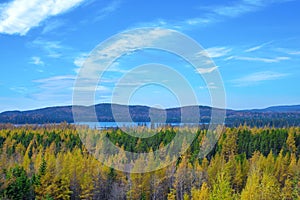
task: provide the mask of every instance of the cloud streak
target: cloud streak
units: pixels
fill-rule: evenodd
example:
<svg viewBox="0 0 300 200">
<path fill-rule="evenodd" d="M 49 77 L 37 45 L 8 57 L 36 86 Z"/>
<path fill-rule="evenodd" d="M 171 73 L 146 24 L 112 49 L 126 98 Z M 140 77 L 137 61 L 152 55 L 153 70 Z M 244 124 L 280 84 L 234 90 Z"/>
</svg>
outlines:
<svg viewBox="0 0 300 200">
<path fill-rule="evenodd" d="M 288 60 L 291 58 L 289 57 L 283 57 L 267 58 L 255 57 L 239 56 L 231 56 L 225 59 L 226 60 L 237 60 L 250 61 L 254 61 L 268 63 L 277 63 L 281 61 Z"/>
<path fill-rule="evenodd" d="M 104 18 L 115 11 L 116 10 L 118 9 L 121 3 L 121 1 L 119 0 L 114 0 L 116 1 L 111 1 L 107 6 L 103 8 L 98 12 L 96 17 L 95 17 L 94 21 L 98 21 Z"/>
<path fill-rule="evenodd" d="M 208 48 L 203 51 L 199 52 L 200 55 L 206 55 L 212 58 L 215 58 L 222 57 L 228 54 L 231 50 L 230 48 L 224 47 L 210 47 L 212 48 Z"/>
<path fill-rule="evenodd" d="M 61 20 L 54 20 L 56 21 L 52 21 L 47 23 L 46 24 L 43 29 L 42 33 L 45 34 L 53 31 L 54 30 L 55 30 L 65 25 L 65 22 Z"/>
<path fill-rule="evenodd" d="M 252 47 L 245 50 L 245 52 L 251 52 L 256 51 L 271 43 L 273 42 L 265 42 L 267 43 L 263 43 L 263 44 Z"/>
<path fill-rule="evenodd" d="M 197 72 L 201 74 L 205 74 L 210 73 L 218 69 L 218 67 L 216 66 L 209 68 L 197 68 Z"/>
<path fill-rule="evenodd" d="M 58 58 L 62 56 L 61 53 L 62 55 L 61 51 L 64 50 L 68 49 L 68 47 L 63 46 L 60 41 L 51 41 L 40 39 L 36 39 L 29 45 L 40 48 L 46 53 L 48 57 L 54 58 Z"/>
<path fill-rule="evenodd" d="M 294 52 L 289 52 L 290 55 L 300 55 L 300 51 L 292 51 Z"/>
<path fill-rule="evenodd" d="M 198 10 L 201 10 L 202 15 L 197 17 L 184 19 L 176 21 L 172 20 L 157 19 L 151 22 L 145 22 L 136 24 L 133 28 L 142 27 L 153 27 L 170 28 L 178 30 L 183 30 L 192 28 L 197 27 L 204 27 L 208 25 L 224 21 L 228 18 L 235 18 L 243 15 L 249 13 L 257 11 L 276 3 L 283 3 L 289 1 L 294 1 L 292 0 L 272 0 L 268 1 L 262 0 L 240 0 L 235 3 L 223 5 L 213 6 L 205 6 L 207 7 L 200 6 Z"/>
<path fill-rule="evenodd" d="M 238 87 L 255 85 L 259 84 L 265 81 L 268 81 L 280 79 L 289 75 L 290 74 L 274 72 L 270 71 L 263 71 L 261 72 L 253 73 L 249 75 L 236 79 L 235 79 L 231 81 L 234 85 Z"/>
<path fill-rule="evenodd" d="M 213 7 L 203 8 L 206 9 L 217 15 L 221 16 L 230 17 L 237 17 L 247 13 L 257 11 L 272 4 L 279 3 L 283 3 L 289 1 L 287 0 L 272 0 L 268 1 L 262 0 L 242 0 L 230 5 Z"/>
<path fill-rule="evenodd" d="M 59 0 L 49 0 L 45 1 L 35 0 L 15 0 L 11 2 L 4 4 L 0 4 L 0 33 L 26 35 L 29 30 L 40 25 L 41 22 L 50 17 L 58 15 L 66 12 L 76 7 L 81 4 L 85 0 L 69 0 L 65 1 Z"/>
</svg>

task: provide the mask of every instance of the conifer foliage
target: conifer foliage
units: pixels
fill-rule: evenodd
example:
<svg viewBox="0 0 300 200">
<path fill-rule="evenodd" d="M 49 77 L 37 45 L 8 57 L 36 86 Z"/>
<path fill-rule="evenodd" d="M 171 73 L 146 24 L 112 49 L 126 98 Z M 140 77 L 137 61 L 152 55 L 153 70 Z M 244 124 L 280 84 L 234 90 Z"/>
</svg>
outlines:
<svg viewBox="0 0 300 200">
<path fill-rule="evenodd" d="M 86 133 L 84 137 L 80 137 L 75 127 L 66 123 L 58 125 L 28 126 L 17 127 L 10 125 L 0 125 L 0 199 L 156 199 L 208 199 L 213 200 L 226 199 L 234 199 L 251 200 L 258 199 L 271 200 L 282 199 L 291 200 L 300 198 L 300 127 L 280 128 L 251 128 L 244 126 L 233 128 L 226 128 L 212 151 L 204 158 L 198 158 L 201 144 L 207 133 L 206 129 L 190 128 L 186 129 L 185 134 L 195 133 L 196 137 L 185 154 L 181 155 L 177 161 L 162 169 L 143 174 L 122 172 L 106 166 L 97 160 L 82 144 L 81 139 L 87 141 L 86 143 L 96 156 L 98 148 L 106 144 L 98 143 L 99 134 L 106 137 L 122 149 L 106 159 L 113 164 L 117 160 L 137 162 L 134 167 L 141 167 L 147 169 L 157 165 L 156 160 L 163 155 L 153 154 L 154 151 L 171 143 L 170 148 L 174 148 L 176 144 L 172 144 L 172 140 L 178 131 L 178 128 L 168 127 L 151 130 L 152 137 L 139 139 L 128 134 L 119 129 L 109 129 L 97 130 L 83 127 Z M 137 157 L 134 161 L 127 157 L 124 151 L 141 152 L 147 152 L 151 155 L 147 163 L 142 162 L 141 158 Z M 139 127 L 134 130 L 135 134 L 144 133 L 146 129 Z M 187 145 L 183 141 L 181 145 Z"/>
</svg>

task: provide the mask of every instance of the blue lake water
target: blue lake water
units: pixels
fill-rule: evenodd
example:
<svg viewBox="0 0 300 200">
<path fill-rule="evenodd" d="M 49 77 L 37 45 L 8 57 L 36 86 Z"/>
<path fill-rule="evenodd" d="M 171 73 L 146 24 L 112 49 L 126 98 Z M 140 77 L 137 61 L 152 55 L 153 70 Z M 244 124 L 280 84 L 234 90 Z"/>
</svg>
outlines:
<svg viewBox="0 0 300 200">
<path fill-rule="evenodd" d="M 194 126 L 203 125 L 202 123 L 200 124 L 182 123 L 160 123 L 142 122 L 82 122 L 78 123 L 75 123 L 75 125 L 85 125 L 89 126 L 89 128 L 101 129 L 110 128 L 124 127 L 131 128 L 142 126 L 144 126 L 150 128 L 154 128 L 168 126 Z"/>
</svg>

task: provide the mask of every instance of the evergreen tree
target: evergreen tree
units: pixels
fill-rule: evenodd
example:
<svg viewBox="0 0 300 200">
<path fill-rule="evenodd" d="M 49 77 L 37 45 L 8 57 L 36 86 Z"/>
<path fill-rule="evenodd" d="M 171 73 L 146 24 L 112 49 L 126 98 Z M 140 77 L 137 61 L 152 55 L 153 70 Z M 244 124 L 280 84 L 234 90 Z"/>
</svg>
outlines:
<svg viewBox="0 0 300 200">
<path fill-rule="evenodd" d="M 32 188 L 31 182 L 26 173 L 26 172 L 23 167 L 17 166 L 15 166 L 8 171 L 6 175 L 7 183 L 8 183 L 6 188 L 5 188 L 3 192 L 5 197 L 9 198 L 10 199 L 27 199 L 29 198 L 31 194 Z"/>
</svg>

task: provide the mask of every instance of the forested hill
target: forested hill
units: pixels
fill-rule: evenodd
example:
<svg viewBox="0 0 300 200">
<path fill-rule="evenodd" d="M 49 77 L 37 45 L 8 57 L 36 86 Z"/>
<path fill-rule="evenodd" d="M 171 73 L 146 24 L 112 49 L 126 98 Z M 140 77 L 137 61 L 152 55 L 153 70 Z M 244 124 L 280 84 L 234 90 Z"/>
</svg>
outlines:
<svg viewBox="0 0 300 200">
<path fill-rule="evenodd" d="M 291 125 L 296 126 L 300 126 L 300 105 L 294 106 L 276 106 L 263 109 L 243 110 L 232 110 L 230 109 L 226 110 L 226 124 L 229 126 L 237 126 L 245 123 L 251 126 L 263 126 L 268 125 L 280 127 Z M 111 122 L 115 121 L 114 115 L 112 113 L 112 106 L 120 118 L 116 120 L 125 122 L 129 120 L 123 115 L 124 111 L 129 110 L 130 115 L 135 122 L 147 122 L 151 121 L 172 123 L 181 122 L 181 113 L 185 112 L 190 112 L 191 119 L 194 117 L 193 112 L 196 108 L 195 106 L 191 106 L 179 108 L 161 109 L 153 108 L 145 106 L 130 106 L 114 104 L 109 104 L 99 104 L 95 105 L 98 121 L 105 122 Z M 70 123 L 74 122 L 72 111 L 72 106 L 63 106 L 59 107 L 51 107 L 26 111 L 9 111 L 0 113 L 0 123 L 26 124 L 36 124 L 55 123 L 66 122 Z M 199 106 L 200 112 L 200 122 L 205 123 L 209 123 L 211 115 L 212 107 L 203 106 Z M 78 106 L 77 109 L 79 109 L 83 115 L 87 116 L 87 121 L 91 120 L 89 107 Z"/>
</svg>

